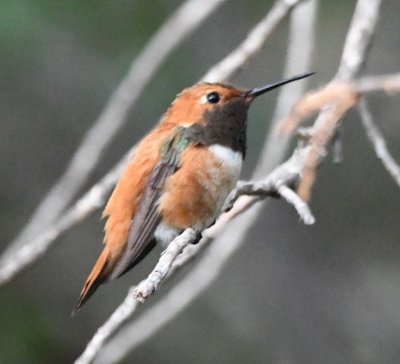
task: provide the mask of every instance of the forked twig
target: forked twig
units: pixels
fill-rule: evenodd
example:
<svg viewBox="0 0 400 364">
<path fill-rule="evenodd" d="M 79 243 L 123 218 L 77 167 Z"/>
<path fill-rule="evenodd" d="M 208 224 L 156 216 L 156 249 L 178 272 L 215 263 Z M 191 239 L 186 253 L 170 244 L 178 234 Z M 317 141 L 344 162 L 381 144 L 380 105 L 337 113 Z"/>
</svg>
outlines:
<svg viewBox="0 0 400 364">
<path fill-rule="evenodd" d="M 365 99 L 361 99 L 358 108 L 362 123 L 367 133 L 367 135 L 374 148 L 376 154 L 389 174 L 398 186 L 400 187 L 400 167 L 390 153 L 387 147 L 386 142 L 381 132 L 377 126 L 374 122 L 373 117 L 368 107 L 367 103 Z"/>
</svg>

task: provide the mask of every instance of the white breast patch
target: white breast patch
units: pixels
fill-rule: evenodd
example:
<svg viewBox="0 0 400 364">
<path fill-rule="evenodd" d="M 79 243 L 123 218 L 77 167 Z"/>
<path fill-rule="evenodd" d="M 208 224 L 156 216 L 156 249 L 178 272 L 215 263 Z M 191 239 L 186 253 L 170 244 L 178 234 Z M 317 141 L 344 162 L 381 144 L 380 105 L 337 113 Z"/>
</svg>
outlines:
<svg viewBox="0 0 400 364">
<path fill-rule="evenodd" d="M 223 166 L 229 170 L 233 180 L 236 182 L 238 179 L 241 171 L 243 158 L 241 152 L 234 151 L 230 148 L 218 144 L 214 144 L 209 147 L 209 149 L 220 162 L 221 162 Z"/>
</svg>

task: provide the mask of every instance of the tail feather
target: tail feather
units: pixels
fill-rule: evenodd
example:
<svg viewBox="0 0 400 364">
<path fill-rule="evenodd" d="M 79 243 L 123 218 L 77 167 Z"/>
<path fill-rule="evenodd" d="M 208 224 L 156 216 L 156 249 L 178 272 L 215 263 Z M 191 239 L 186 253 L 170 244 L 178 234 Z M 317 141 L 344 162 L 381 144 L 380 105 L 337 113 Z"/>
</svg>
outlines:
<svg viewBox="0 0 400 364">
<path fill-rule="evenodd" d="M 107 276 L 106 269 L 108 265 L 108 251 L 107 247 L 105 247 L 98 259 L 87 279 L 84 285 L 79 298 L 78 302 L 73 310 L 72 315 L 76 314 L 87 300 L 91 297 L 96 290 L 97 290 L 98 286 L 104 282 Z"/>
</svg>

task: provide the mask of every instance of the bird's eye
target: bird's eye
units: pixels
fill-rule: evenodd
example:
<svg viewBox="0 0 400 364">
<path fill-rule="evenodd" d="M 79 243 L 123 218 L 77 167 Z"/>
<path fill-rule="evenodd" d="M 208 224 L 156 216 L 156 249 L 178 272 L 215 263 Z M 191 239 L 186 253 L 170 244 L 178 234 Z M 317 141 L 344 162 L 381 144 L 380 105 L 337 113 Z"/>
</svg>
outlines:
<svg viewBox="0 0 400 364">
<path fill-rule="evenodd" d="M 208 102 L 213 104 L 218 103 L 220 99 L 220 95 L 216 92 L 212 92 L 208 94 L 207 95 L 207 100 Z"/>
</svg>

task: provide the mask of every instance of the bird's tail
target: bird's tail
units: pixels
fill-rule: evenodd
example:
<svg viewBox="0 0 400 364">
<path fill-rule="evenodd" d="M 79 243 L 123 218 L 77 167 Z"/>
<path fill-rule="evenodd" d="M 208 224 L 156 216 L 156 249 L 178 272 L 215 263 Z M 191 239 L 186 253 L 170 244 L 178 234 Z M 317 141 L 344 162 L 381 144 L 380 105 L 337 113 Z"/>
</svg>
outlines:
<svg viewBox="0 0 400 364">
<path fill-rule="evenodd" d="M 105 281 L 106 277 L 106 270 L 108 259 L 108 250 L 106 246 L 102 252 L 93 268 L 86 281 L 82 289 L 78 302 L 73 310 L 72 315 L 76 314 L 86 301 L 91 297 L 98 287 L 101 284 Z"/>
</svg>

